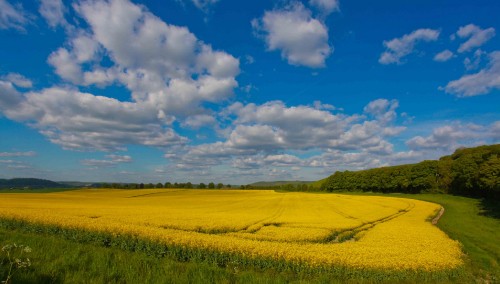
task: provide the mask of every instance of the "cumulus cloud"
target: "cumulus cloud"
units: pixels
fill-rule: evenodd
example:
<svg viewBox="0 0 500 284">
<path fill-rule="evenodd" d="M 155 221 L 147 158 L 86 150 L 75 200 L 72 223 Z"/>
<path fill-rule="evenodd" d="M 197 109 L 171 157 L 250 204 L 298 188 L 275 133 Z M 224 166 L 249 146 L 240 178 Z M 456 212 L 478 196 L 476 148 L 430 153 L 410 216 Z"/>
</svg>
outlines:
<svg viewBox="0 0 500 284">
<path fill-rule="evenodd" d="M 497 133 L 495 133 L 495 128 L 498 127 L 498 121 L 488 125 L 482 125 L 470 123 L 455 122 L 447 125 L 437 127 L 433 129 L 431 134 L 427 136 L 416 136 L 406 141 L 406 145 L 412 150 L 416 151 L 429 150 L 442 150 L 448 152 L 450 152 L 461 146 L 474 146 L 478 144 L 493 143 L 498 141 Z"/>
<path fill-rule="evenodd" d="M 473 70 L 479 68 L 480 65 L 482 60 L 483 55 L 487 55 L 487 53 L 482 51 L 481 49 L 478 49 L 474 52 L 473 57 L 468 57 L 464 59 L 464 65 L 467 71 L 468 70 Z"/>
<path fill-rule="evenodd" d="M 310 0 L 309 3 L 310 5 L 320 11 L 323 17 L 324 16 L 328 15 L 335 11 L 339 11 L 339 1 L 337 0 Z"/>
<path fill-rule="evenodd" d="M 11 109 L 17 107 L 22 100 L 22 96 L 21 95 L 18 91 L 13 83 L 9 81 L 4 80 L 0 80 L 0 110 L 9 109 Z"/>
<path fill-rule="evenodd" d="M 443 51 L 438 53 L 434 56 L 434 61 L 441 62 L 445 62 L 449 60 L 454 56 L 453 52 L 447 49 Z"/>
<path fill-rule="evenodd" d="M 491 135 L 495 142 L 496 141 L 500 141 L 500 121 L 495 121 L 497 122 L 492 123 L 490 127 L 491 132 L 490 130 Z"/>
<path fill-rule="evenodd" d="M 259 154 L 257 155 L 242 157 L 235 158 L 232 162 L 232 167 L 240 169 L 256 169 L 264 167 L 295 167 L 304 163 L 299 157 L 293 155 L 287 154 L 275 154 L 265 155 Z"/>
<path fill-rule="evenodd" d="M 13 5 L 5 0 L 0 0 L 0 29 L 15 29 L 21 31 L 25 30 L 24 26 L 30 22 L 29 16 L 24 10 L 21 4 Z"/>
<path fill-rule="evenodd" d="M 39 10 L 40 14 L 44 17 L 50 27 L 54 28 L 58 26 L 63 26 L 63 27 L 68 25 L 64 16 L 66 9 L 62 1 L 63 0 L 41 0 Z"/>
<path fill-rule="evenodd" d="M 489 54 L 489 62 L 488 66 L 476 73 L 465 75 L 458 79 L 450 82 L 443 88 L 446 93 L 453 94 L 459 97 L 468 97 L 486 94 L 496 89 L 500 89 L 500 51 L 496 51 Z"/>
<path fill-rule="evenodd" d="M 183 124 L 187 127 L 194 129 L 198 129 L 204 126 L 213 126 L 217 125 L 217 122 L 214 116 L 206 114 L 199 114 L 201 115 L 196 115 L 188 117 L 184 122 Z"/>
<path fill-rule="evenodd" d="M 294 2 L 283 8 L 265 12 L 263 18 L 252 20 L 252 26 L 255 32 L 262 36 L 265 41 L 268 50 L 273 51 L 278 49 L 281 53 L 281 57 L 287 60 L 289 64 L 296 65 L 300 65 L 315 68 L 324 67 L 326 59 L 330 56 L 333 51 L 333 47 L 328 42 L 328 30 L 324 23 L 312 17 L 311 11 L 304 6 L 301 2 Z"/>
<path fill-rule="evenodd" d="M 382 53 L 379 59 L 379 63 L 384 64 L 394 64 L 392 63 L 400 64 L 402 63 L 401 59 L 406 56 L 410 54 L 414 51 L 415 44 L 419 42 L 426 42 L 435 41 L 438 39 L 440 32 L 439 30 L 427 29 L 419 29 L 414 31 L 399 38 L 395 38 L 391 40 L 382 42 L 387 51 Z"/>
<path fill-rule="evenodd" d="M 117 155 L 111 154 L 105 156 L 105 159 L 85 159 L 80 162 L 84 165 L 96 168 L 105 167 L 114 167 L 119 164 L 124 163 L 129 163 L 133 161 L 131 157 L 127 155 Z"/>
<path fill-rule="evenodd" d="M 121 102 L 115 99 L 79 92 L 75 90 L 55 87 L 36 92 L 32 92 L 25 94 L 13 94 L 21 98 L 7 105 L 0 99 L 0 110 L 9 118 L 16 121 L 29 123 L 36 128 L 52 142 L 60 145 L 67 149 L 83 150 L 90 149 L 96 149 L 104 151 L 122 149 L 123 145 L 134 144 L 162 147 L 166 147 L 170 145 L 186 143 L 187 139 L 176 134 L 171 127 L 160 122 L 158 116 L 158 111 L 151 107 L 141 104 L 129 102 Z"/>
<path fill-rule="evenodd" d="M 486 29 L 481 29 L 480 27 L 473 24 L 470 24 L 465 26 L 460 27 L 456 34 L 459 38 L 468 38 L 468 40 L 460 45 L 458 51 L 460 53 L 471 51 L 473 49 L 481 46 L 495 36 L 495 29 L 491 27 Z"/>
<path fill-rule="evenodd" d="M 23 93 L 16 88 L 32 87 L 31 82 L 17 73 L 0 78 L 0 111 L 10 119 L 28 124 L 37 129 L 51 141 L 67 149 L 84 150 L 101 150 L 105 151 L 121 149 L 130 144 L 164 147 L 187 144 L 188 139 L 177 134 L 171 124 L 176 120 L 183 126 L 195 129 L 213 122 L 207 115 L 208 111 L 203 107 L 204 103 L 221 103 L 233 95 L 233 89 L 239 86 L 235 77 L 240 73 L 239 60 L 226 52 L 215 50 L 209 45 L 199 40 L 186 28 L 166 23 L 141 6 L 126 0 L 97 1 L 79 1 L 72 6 L 81 25 L 72 28 L 64 45 L 50 54 L 47 60 L 63 80 L 74 85 L 73 87 L 51 87 L 41 90 Z M 78 86 L 91 86 L 104 87 L 110 85 L 121 85 L 130 91 L 130 101 L 126 102 L 78 91 Z M 42 1 L 40 8 L 51 25 L 63 24 L 64 7 L 60 1 Z"/>
<path fill-rule="evenodd" d="M 90 38 L 80 42 L 83 48 L 78 49 L 75 39 L 70 45 L 68 57 L 63 50 L 60 58 L 60 64 L 54 63 L 57 74 L 64 74 L 57 71 L 59 67 L 69 69 L 66 75 L 70 81 L 84 85 L 95 84 L 104 85 L 116 81 L 127 87 L 131 91 L 133 100 L 154 104 L 168 114 L 179 115 L 186 115 L 199 111 L 199 105 L 203 102 L 220 102 L 230 97 L 238 84 L 235 78 L 239 72 L 239 60 L 224 52 L 213 50 L 212 47 L 200 41 L 186 28 L 167 24 L 144 8 L 127 1 L 112 0 L 108 2 L 101 1 L 83 2 L 75 8 L 91 27 Z M 106 69 L 94 61 L 100 59 L 107 55 L 115 65 Z M 82 73 L 74 64 L 81 68 L 90 64 L 93 68 Z M 90 50 L 86 56 L 81 56 L 84 50 Z"/>
<path fill-rule="evenodd" d="M 32 81 L 20 74 L 16 73 L 10 73 L 6 75 L 1 77 L 0 78 L 1 79 L 5 81 L 10 82 L 14 85 L 18 87 L 25 88 L 31 88 L 33 85 Z"/>
<path fill-rule="evenodd" d="M 235 168 L 249 168 L 278 166 L 280 167 L 309 166 L 319 165 L 318 159 L 308 162 L 285 152 L 292 151 L 305 151 L 322 149 L 320 151 L 362 151 L 368 155 L 387 156 L 393 153 L 393 146 L 387 139 L 404 131 L 406 127 L 394 126 L 393 122 L 397 115 L 395 111 L 398 106 L 398 102 L 381 99 L 369 103 L 363 110 L 367 115 L 355 115 L 334 114 L 331 107 L 319 108 L 304 105 L 288 107 L 281 101 L 269 102 L 261 105 L 236 103 L 228 107 L 225 114 L 229 117 L 234 117 L 233 126 L 226 130 L 225 141 L 199 145 L 190 147 L 185 155 L 172 157 L 181 161 L 187 160 L 191 162 L 201 159 L 209 158 L 217 163 L 230 161 Z M 315 106 L 322 105 L 319 101 Z"/>
<path fill-rule="evenodd" d="M 372 101 L 364 108 L 364 112 L 371 115 L 375 116 L 379 120 L 384 122 L 388 122 L 394 120 L 397 115 L 396 110 L 399 106 L 399 102 L 396 100 L 392 100 L 390 101 L 386 99 L 379 99 Z"/>
</svg>

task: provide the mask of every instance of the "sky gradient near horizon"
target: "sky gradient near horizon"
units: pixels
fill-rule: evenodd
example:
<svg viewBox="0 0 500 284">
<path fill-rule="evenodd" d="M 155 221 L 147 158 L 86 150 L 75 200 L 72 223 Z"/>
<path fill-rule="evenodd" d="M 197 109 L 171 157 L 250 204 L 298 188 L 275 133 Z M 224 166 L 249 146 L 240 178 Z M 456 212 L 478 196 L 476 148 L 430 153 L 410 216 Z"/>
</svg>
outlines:
<svg viewBox="0 0 500 284">
<path fill-rule="evenodd" d="M 237 184 L 277 180 L 319 180 L 338 170 L 352 170 L 416 162 L 452 153 L 458 147 L 500 143 L 500 2 L 495 0 L 461 1 L 406 1 L 330 0 L 284 1 L 175 0 L 157 1 L 103 0 L 44 0 L 30 1 L 0 0 L 0 178 L 33 177 L 62 181 L 175 182 L 219 182 Z"/>
</svg>

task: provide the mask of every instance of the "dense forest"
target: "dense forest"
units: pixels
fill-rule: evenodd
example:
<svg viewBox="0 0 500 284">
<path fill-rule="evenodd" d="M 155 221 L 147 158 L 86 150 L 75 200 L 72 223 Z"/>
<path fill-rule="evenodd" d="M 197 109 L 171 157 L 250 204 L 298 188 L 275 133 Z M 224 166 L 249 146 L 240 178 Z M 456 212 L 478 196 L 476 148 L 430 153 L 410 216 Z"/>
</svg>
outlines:
<svg viewBox="0 0 500 284">
<path fill-rule="evenodd" d="M 325 191 L 356 191 L 389 192 L 417 193 L 424 192 L 439 192 L 470 196 L 500 198 L 500 144 L 469 148 L 460 148 L 451 155 L 442 157 L 438 160 L 428 160 L 415 164 L 385 167 L 359 171 L 338 171 L 326 179 L 320 188 Z"/>
</svg>

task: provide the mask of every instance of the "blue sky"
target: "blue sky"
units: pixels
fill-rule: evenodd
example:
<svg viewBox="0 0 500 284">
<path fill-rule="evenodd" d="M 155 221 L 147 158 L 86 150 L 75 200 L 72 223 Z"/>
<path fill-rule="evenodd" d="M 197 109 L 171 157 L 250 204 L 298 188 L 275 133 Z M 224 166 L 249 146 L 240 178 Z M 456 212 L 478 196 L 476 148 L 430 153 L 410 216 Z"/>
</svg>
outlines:
<svg viewBox="0 0 500 284">
<path fill-rule="evenodd" d="M 0 178 L 35 177 L 59 180 L 141 182 L 217 182 L 244 184 L 262 180 L 318 180 L 338 170 L 353 170 L 434 159 L 463 146 L 500 143 L 500 26 L 498 1 L 354 1 L 330 0 L 284 1 L 174 0 L 170 1 L 88 0 L 69 1 L 53 0 L 26 1 L 0 0 Z"/>
</svg>

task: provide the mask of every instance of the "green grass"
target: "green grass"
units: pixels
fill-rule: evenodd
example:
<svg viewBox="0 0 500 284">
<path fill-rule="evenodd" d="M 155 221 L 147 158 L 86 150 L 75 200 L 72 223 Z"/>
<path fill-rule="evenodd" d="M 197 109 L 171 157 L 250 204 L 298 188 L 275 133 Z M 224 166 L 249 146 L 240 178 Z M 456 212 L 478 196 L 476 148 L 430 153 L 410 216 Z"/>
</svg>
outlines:
<svg viewBox="0 0 500 284">
<path fill-rule="evenodd" d="M 15 276 L 14 283 L 193 283 L 319 283 L 341 282 L 370 283 L 388 279 L 382 274 L 365 275 L 351 270 L 352 275 L 327 272 L 323 273 L 313 273 L 305 271 L 281 271 L 277 269 L 263 269 L 233 264 L 217 265 L 212 262 L 200 261 L 179 261 L 175 258 L 150 256 L 143 252 L 123 250 L 116 247 L 105 247 L 91 243 L 83 243 L 48 233 L 36 233 L 20 229 L 2 227 L 0 231 L 0 245 L 14 242 L 32 247 L 31 259 L 33 264 L 30 269 Z M 465 273 L 460 275 L 461 279 L 451 278 L 447 280 L 422 277 L 412 278 L 403 278 L 405 283 L 440 282 L 455 282 L 470 283 L 476 281 L 483 283 L 495 283 L 500 281 L 500 242 L 497 234 L 500 230 L 500 219 L 481 215 L 481 202 L 476 199 L 446 195 L 426 194 L 417 195 L 391 194 L 386 196 L 413 198 L 442 204 L 446 211 L 437 225 L 452 238 L 460 241 L 467 256 Z M 0 265 L 0 279 L 6 275 L 5 265 Z M 0 256 L 0 263 L 4 260 Z"/>
<path fill-rule="evenodd" d="M 288 283 L 286 275 L 279 275 L 271 273 L 261 273 L 254 271 L 242 271 L 236 266 L 230 266 L 223 268 L 205 263 L 185 262 L 176 261 L 166 258 L 158 258 L 135 252 L 129 252 L 114 248 L 106 248 L 88 244 L 83 244 L 59 238 L 55 236 L 39 235 L 8 230 L 0 229 L 0 239 L 2 244 L 10 243 L 25 244 L 32 248 L 32 252 L 28 255 L 33 263 L 29 269 L 16 272 L 13 283 L 233 283 L 237 282 L 244 283 Z M 7 272 L 4 264 L 0 268 L 0 277 L 4 278 Z"/>
<path fill-rule="evenodd" d="M 476 199 L 457 196 L 433 194 L 422 194 L 418 195 L 400 195 L 403 197 L 408 197 L 441 204 L 445 209 L 445 213 L 436 225 L 452 238 L 461 242 L 464 250 L 468 257 L 467 270 L 473 275 L 475 279 L 481 282 L 500 283 L 500 219 L 485 215 L 485 213 L 491 213 L 488 215 L 497 215 L 492 212 L 483 212 L 483 205 L 480 200 Z M 493 208 L 497 213 L 500 208 Z"/>
<path fill-rule="evenodd" d="M 466 265 L 465 270 L 468 275 L 467 279 L 473 279 L 479 283 L 500 283 L 500 201 L 487 201 L 479 199 L 443 194 L 394 194 L 372 193 L 350 192 L 343 192 L 342 194 L 386 196 L 409 198 L 432 202 L 440 204 L 445 208 L 445 212 L 437 224 L 437 226 L 447 234 L 451 238 L 460 242 L 466 255 Z"/>
</svg>

